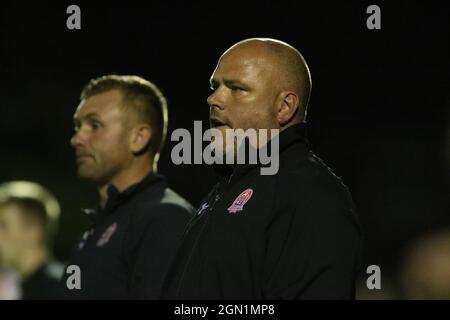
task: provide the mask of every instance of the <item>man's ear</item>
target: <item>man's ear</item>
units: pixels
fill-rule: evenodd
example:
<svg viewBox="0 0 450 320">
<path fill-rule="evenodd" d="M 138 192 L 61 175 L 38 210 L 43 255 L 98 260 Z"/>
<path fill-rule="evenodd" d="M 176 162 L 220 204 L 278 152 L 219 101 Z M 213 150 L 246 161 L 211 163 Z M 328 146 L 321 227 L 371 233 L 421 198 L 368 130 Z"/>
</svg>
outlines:
<svg viewBox="0 0 450 320">
<path fill-rule="evenodd" d="M 139 124 L 134 127 L 131 132 L 130 139 L 130 148 L 134 155 L 135 154 L 139 154 L 143 152 L 148 146 L 149 143 L 152 136 L 152 130 L 150 126 L 145 124 Z"/>
<path fill-rule="evenodd" d="M 284 91 L 280 93 L 279 98 L 277 117 L 278 125 L 282 127 L 289 123 L 297 112 L 299 105 L 299 98 L 297 94 L 291 91 Z"/>
</svg>

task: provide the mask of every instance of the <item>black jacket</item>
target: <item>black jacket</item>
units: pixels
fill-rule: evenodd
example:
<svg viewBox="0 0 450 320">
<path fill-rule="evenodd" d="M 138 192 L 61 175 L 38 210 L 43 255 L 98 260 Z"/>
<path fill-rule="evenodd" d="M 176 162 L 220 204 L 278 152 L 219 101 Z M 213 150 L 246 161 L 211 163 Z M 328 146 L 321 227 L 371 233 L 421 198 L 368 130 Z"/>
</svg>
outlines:
<svg viewBox="0 0 450 320">
<path fill-rule="evenodd" d="M 64 265 L 55 260 L 49 260 L 38 269 L 31 275 L 22 282 L 22 300 L 44 300 L 59 299 L 59 282 L 62 275 Z"/>
<path fill-rule="evenodd" d="M 165 178 L 156 174 L 150 174 L 143 181 L 130 187 L 120 194 L 112 184 L 108 189 L 108 200 L 103 210 L 98 209 L 93 215 L 95 223 L 83 236 L 74 251 L 68 265 L 77 265 L 81 272 L 81 290 L 75 289 L 69 290 L 66 285 L 67 279 L 74 273 L 65 273 L 60 284 L 63 291 L 63 298 L 90 299 L 157 299 L 160 295 L 162 282 L 179 244 L 180 237 L 193 212 L 191 205 L 168 188 Z"/>
<path fill-rule="evenodd" d="M 236 168 L 231 176 L 224 175 L 200 207 L 184 234 L 182 244 L 163 288 L 163 299 L 346 299 L 354 298 L 354 284 L 361 253 L 361 239 L 359 223 L 349 191 L 339 178 L 318 158 L 309 149 L 306 137 L 306 124 L 297 124 L 280 133 L 280 168 L 276 175 L 260 175 L 260 167 L 256 165 L 246 165 Z"/>
</svg>

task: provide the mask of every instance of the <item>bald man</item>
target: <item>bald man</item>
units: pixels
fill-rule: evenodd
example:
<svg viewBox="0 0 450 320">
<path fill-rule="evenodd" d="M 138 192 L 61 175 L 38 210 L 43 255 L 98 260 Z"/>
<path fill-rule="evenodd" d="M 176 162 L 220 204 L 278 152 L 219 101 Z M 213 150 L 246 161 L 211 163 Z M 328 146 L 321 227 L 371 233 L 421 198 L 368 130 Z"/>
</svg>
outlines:
<svg viewBox="0 0 450 320">
<path fill-rule="evenodd" d="M 359 262 L 361 243 L 360 228 L 349 191 L 339 178 L 317 157 L 310 151 L 306 135 L 306 112 L 311 90 L 311 78 L 307 64 L 298 50 L 281 41 L 265 38 L 244 40 L 234 45 L 221 56 L 210 80 L 212 92 L 208 99 L 211 127 L 224 133 L 228 130 L 274 129 L 280 132 L 268 144 L 279 143 L 279 170 L 274 175 L 262 175 L 260 169 L 262 163 L 225 166 L 226 170 L 219 170 L 222 175 L 221 179 L 206 198 L 185 231 L 180 249 L 163 286 L 163 297 L 170 299 L 354 299 L 354 284 Z M 236 140 L 224 141 L 224 152 L 236 152 Z M 258 143 L 257 148 L 265 147 Z"/>
</svg>

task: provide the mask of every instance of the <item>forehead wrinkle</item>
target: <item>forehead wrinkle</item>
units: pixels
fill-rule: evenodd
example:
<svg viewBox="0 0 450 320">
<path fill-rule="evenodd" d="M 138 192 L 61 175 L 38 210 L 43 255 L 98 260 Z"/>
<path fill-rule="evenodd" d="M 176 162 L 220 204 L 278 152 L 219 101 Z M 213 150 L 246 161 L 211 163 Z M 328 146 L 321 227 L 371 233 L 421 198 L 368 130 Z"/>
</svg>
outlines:
<svg viewBox="0 0 450 320">
<path fill-rule="evenodd" d="M 80 116 L 79 115 L 77 112 L 74 116 L 74 120 L 81 120 L 95 118 L 100 118 L 100 115 L 98 113 L 94 112 L 90 112 L 90 113 Z"/>
<path fill-rule="evenodd" d="M 94 95 L 83 100 L 79 105 L 74 115 L 74 120 L 85 120 L 96 117 L 100 120 L 106 120 L 110 119 L 121 118 L 127 115 L 127 112 L 124 112 L 123 105 L 123 97 L 122 93 L 118 90 L 113 89 L 97 95 Z M 111 96 L 111 91 L 117 91 L 120 95 L 120 99 L 116 99 Z M 110 96 L 105 96 L 104 93 L 110 93 Z"/>
<path fill-rule="evenodd" d="M 264 60 L 257 56 L 246 56 L 231 55 L 227 56 L 224 56 L 220 59 L 217 67 L 212 79 L 214 80 L 237 81 L 243 82 L 248 81 L 262 80 L 261 78 L 268 70 L 267 65 Z M 223 79 L 218 79 L 220 77 Z"/>
</svg>

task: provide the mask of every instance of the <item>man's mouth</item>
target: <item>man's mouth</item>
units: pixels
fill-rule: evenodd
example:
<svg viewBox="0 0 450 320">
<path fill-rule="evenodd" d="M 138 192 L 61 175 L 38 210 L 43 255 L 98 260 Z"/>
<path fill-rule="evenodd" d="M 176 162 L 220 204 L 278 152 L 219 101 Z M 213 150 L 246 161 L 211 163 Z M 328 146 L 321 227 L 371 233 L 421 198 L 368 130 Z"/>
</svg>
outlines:
<svg viewBox="0 0 450 320">
<path fill-rule="evenodd" d="M 76 158 L 77 162 L 80 162 L 85 160 L 89 158 L 92 158 L 92 155 L 88 153 L 82 152 L 77 152 L 76 154 Z"/>
<path fill-rule="evenodd" d="M 221 120 L 216 118 L 210 118 L 210 127 L 213 128 L 217 129 L 224 126 L 228 126 L 228 124 L 227 124 Z"/>
</svg>

